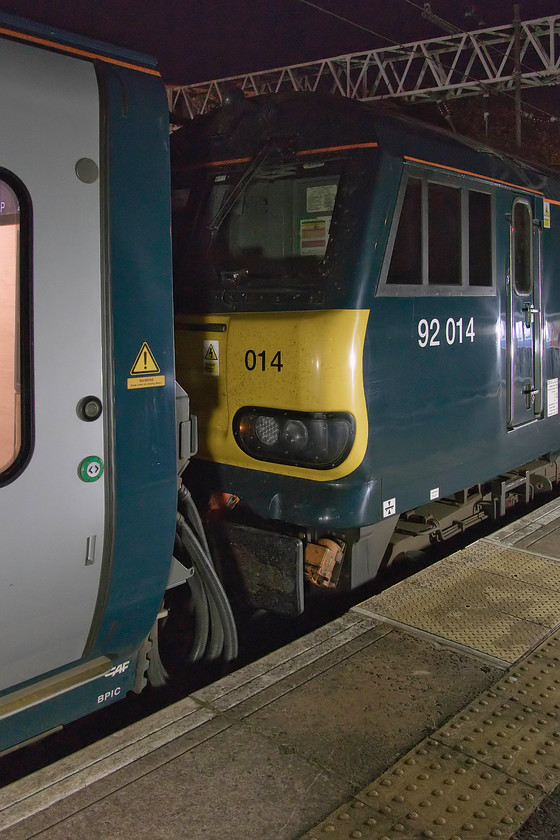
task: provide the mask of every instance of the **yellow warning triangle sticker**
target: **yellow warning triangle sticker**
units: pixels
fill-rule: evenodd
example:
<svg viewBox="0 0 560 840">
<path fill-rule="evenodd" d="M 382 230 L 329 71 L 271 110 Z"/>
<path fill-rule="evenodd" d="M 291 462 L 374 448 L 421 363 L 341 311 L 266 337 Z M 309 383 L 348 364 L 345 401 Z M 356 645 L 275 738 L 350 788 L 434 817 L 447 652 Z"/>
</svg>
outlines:
<svg viewBox="0 0 560 840">
<path fill-rule="evenodd" d="M 130 371 L 130 375 L 145 375 L 157 373 L 160 373 L 160 369 L 151 350 L 147 342 L 143 342 L 135 361 Z"/>
<path fill-rule="evenodd" d="M 209 344 L 207 351 L 204 357 L 205 360 L 216 361 L 218 360 L 218 355 L 217 357 L 216 351 L 213 345 Z"/>
</svg>

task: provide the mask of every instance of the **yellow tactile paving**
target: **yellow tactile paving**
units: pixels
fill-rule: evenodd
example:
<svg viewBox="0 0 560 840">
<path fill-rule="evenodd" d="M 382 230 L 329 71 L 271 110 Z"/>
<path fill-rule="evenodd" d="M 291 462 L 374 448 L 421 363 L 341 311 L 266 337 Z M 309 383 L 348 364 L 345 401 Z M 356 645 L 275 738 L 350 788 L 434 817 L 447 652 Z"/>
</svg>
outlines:
<svg viewBox="0 0 560 840">
<path fill-rule="evenodd" d="M 412 632 L 416 630 L 507 664 L 513 663 L 534 647 L 560 624 L 560 561 L 537 556 L 527 551 L 511 549 L 482 540 L 426 569 L 356 607 L 358 611 L 404 627 Z"/>
<path fill-rule="evenodd" d="M 465 562 L 469 563 L 471 558 L 475 559 L 478 569 L 488 571 L 498 575 L 508 577 L 516 581 L 521 580 L 531 583 L 537 583 L 539 587 L 560 593 L 560 561 L 533 552 L 532 549 L 518 550 L 512 547 L 499 546 L 490 540 L 482 540 L 477 543 L 464 549 L 460 554 L 465 557 Z"/>
<path fill-rule="evenodd" d="M 505 840 L 520 827 L 544 795 L 472 759 L 460 756 L 434 741 L 423 743 L 405 757 L 406 767 L 393 768 L 367 788 L 352 802 L 339 809 L 317 828 L 305 835 L 308 840 L 319 840 L 324 836 L 339 840 L 350 838 L 366 838 L 372 840 L 431 838 L 435 840 L 457 840 L 499 838 Z"/>
<path fill-rule="evenodd" d="M 484 840 L 511 838 L 543 798 L 560 783 L 560 637 L 558 633 L 542 644 L 540 648 L 515 667 L 489 691 L 484 693 L 443 727 L 411 751 L 379 778 L 304 836 L 308 840 L 334 839 L 401 840 L 428 838 L 435 840 Z"/>
</svg>

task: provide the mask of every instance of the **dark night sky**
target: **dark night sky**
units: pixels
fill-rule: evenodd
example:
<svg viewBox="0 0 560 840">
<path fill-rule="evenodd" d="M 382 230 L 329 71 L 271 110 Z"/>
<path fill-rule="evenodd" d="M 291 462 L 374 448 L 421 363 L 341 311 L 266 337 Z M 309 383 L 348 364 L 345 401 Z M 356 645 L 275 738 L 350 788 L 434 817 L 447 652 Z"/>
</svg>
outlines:
<svg viewBox="0 0 560 840">
<path fill-rule="evenodd" d="M 153 54 L 158 58 L 165 81 L 179 83 L 194 82 L 370 49 L 388 44 L 382 38 L 326 14 L 298 0 L 0 0 L 0 10 L 92 37 Z M 316 4 L 394 41 L 406 42 L 444 35 L 442 31 L 422 18 L 423 0 L 313 0 Z M 473 8 L 473 0 L 431 0 L 432 11 L 462 28 L 476 29 L 480 20 L 484 26 L 511 22 L 513 15 L 513 0 L 474 0 L 475 17 L 464 15 Z M 560 13 L 560 0 L 521 0 L 521 18 L 529 19 Z"/>
</svg>

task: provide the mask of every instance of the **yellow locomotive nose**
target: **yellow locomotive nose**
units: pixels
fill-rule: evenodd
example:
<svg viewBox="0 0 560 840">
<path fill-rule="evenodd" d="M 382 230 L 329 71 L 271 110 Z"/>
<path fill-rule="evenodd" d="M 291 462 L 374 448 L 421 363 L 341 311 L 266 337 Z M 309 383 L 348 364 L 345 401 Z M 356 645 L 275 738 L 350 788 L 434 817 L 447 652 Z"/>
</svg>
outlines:
<svg viewBox="0 0 560 840">
<path fill-rule="evenodd" d="M 199 456 L 219 463 L 323 481 L 336 479 L 349 474 L 362 463 L 367 444 L 367 415 L 363 384 L 362 357 L 369 310 L 348 310 L 240 313 L 217 316 L 179 316 L 176 327 L 177 375 L 179 382 L 190 394 L 201 432 Z"/>
</svg>

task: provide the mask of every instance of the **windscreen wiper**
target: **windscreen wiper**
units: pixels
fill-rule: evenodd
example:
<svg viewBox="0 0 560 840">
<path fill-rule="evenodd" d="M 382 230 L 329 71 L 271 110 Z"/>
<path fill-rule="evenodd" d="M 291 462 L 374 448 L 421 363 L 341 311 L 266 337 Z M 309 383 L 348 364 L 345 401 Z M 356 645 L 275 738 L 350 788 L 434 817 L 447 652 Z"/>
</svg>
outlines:
<svg viewBox="0 0 560 840">
<path fill-rule="evenodd" d="M 210 232 L 216 233 L 251 179 L 254 173 L 264 161 L 268 158 L 271 153 L 282 150 L 278 140 L 272 139 L 265 141 L 259 150 L 250 162 L 232 189 L 226 197 L 207 227 Z"/>
</svg>

